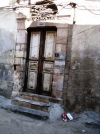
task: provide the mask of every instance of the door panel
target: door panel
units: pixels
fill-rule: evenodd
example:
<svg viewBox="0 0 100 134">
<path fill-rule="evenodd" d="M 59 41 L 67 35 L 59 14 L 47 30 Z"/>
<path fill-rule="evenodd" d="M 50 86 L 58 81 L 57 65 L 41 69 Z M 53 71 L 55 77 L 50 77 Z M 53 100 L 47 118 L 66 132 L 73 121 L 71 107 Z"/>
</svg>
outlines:
<svg viewBox="0 0 100 134">
<path fill-rule="evenodd" d="M 38 68 L 38 63 L 39 53 L 40 39 L 40 32 L 32 32 L 31 34 L 30 49 L 29 63 L 28 70 L 28 89 L 30 89 L 34 91 L 35 91 L 37 86 L 37 82 Z"/>
<path fill-rule="evenodd" d="M 51 88 L 52 76 L 52 74 L 44 73 L 43 74 L 43 80 L 44 78 L 43 83 L 43 91 L 49 91 L 50 93 Z"/>
<path fill-rule="evenodd" d="M 50 62 L 46 62 L 45 60 L 43 68 L 43 72 L 46 72 L 53 73 L 53 64 L 55 63 Z"/>
<path fill-rule="evenodd" d="M 38 71 L 38 61 L 29 61 L 29 70 L 31 70 Z"/>
<path fill-rule="evenodd" d="M 48 91 L 49 93 L 52 89 L 51 85 L 52 81 L 53 73 L 53 66 L 54 62 L 53 64 L 54 58 L 55 44 L 55 32 L 53 31 L 47 31 L 46 34 L 45 49 L 44 54 L 45 60 L 43 64 L 43 72 L 45 72 L 43 75 L 43 91 Z"/>
<path fill-rule="evenodd" d="M 44 57 L 48 60 L 53 60 L 54 58 L 54 49 L 55 45 L 54 44 L 55 36 L 55 32 L 49 31 L 51 32 L 46 32 L 46 36 L 45 49 Z"/>
<path fill-rule="evenodd" d="M 32 32 L 31 36 L 30 49 L 30 58 L 37 59 L 39 58 L 39 52 L 40 38 L 40 32 Z"/>
<path fill-rule="evenodd" d="M 31 72 L 30 70 L 28 80 L 28 85 L 29 89 L 31 89 L 36 90 L 37 84 L 37 73 L 35 72 Z"/>
</svg>

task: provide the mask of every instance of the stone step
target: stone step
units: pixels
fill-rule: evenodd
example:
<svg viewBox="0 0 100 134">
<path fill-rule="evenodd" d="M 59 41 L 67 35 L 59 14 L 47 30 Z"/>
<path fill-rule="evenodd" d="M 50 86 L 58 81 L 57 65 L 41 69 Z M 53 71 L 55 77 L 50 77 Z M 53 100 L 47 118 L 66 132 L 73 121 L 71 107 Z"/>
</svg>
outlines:
<svg viewBox="0 0 100 134">
<path fill-rule="evenodd" d="M 6 103 L 2 105 L 2 108 L 7 110 L 11 110 L 11 111 L 23 114 L 32 118 L 42 119 L 45 120 L 49 118 L 49 113 L 47 112 L 45 112 L 33 109 L 23 107 L 11 104 L 12 103 L 8 104 Z"/>
<path fill-rule="evenodd" d="M 55 103 L 62 104 L 62 99 L 60 98 L 56 98 L 48 96 L 41 95 L 29 93 L 27 92 L 21 92 L 19 95 L 19 97 L 24 99 L 33 100 L 35 101 L 49 103 L 50 102 Z"/>
<path fill-rule="evenodd" d="M 48 112 L 48 108 L 51 106 L 50 103 L 39 102 L 32 100 L 24 99 L 17 97 L 13 99 L 12 100 L 12 104 L 15 105 L 29 108 L 38 110 L 46 112 Z"/>
</svg>

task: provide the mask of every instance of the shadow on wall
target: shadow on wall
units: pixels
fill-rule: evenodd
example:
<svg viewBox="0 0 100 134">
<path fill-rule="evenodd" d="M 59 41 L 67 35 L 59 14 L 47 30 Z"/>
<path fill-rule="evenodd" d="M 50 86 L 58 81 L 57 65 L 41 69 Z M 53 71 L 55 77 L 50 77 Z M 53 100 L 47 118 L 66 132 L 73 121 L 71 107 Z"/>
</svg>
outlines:
<svg viewBox="0 0 100 134">
<path fill-rule="evenodd" d="M 68 40 L 68 44 L 71 44 L 67 52 L 67 58 L 71 59 L 70 60 L 70 66 L 68 83 L 67 90 L 67 103 L 66 101 L 67 106 L 66 106 L 70 111 L 72 110 L 76 110 L 74 111 L 79 112 L 85 109 L 92 109 L 97 111 L 100 112 L 100 37 L 99 39 L 100 33 L 100 26 L 96 25 L 97 26 L 89 25 L 90 26 L 86 25 L 82 26 L 83 25 L 74 25 L 73 27 L 72 40 Z"/>
</svg>

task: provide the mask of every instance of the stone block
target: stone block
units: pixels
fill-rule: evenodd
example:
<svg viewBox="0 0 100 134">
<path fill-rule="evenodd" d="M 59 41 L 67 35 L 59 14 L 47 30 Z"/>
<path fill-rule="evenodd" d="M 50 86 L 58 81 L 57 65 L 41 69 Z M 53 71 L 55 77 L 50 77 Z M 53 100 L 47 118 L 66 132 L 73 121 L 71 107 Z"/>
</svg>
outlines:
<svg viewBox="0 0 100 134">
<path fill-rule="evenodd" d="M 16 92 L 19 91 L 18 88 L 18 84 L 16 83 L 14 83 L 13 90 L 14 91 Z M 14 82 L 15 82 L 15 81 L 14 80 Z"/>
<path fill-rule="evenodd" d="M 64 74 L 64 68 L 58 68 L 54 67 L 54 74 Z"/>
<path fill-rule="evenodd" d="M 15 64 L 20 64 L 21 63 L 20 58 L 15 58 L 14 63 Z"/>
<path fill-rule="evenodd" d="M 55 40 L 56 43 L 67 44 L 67 37 L 65 37 L 57 36 Z"/>
<path fill-rule="evenodd" d="M 23 79 L 19 79 L 19 85 L 23 86 L 24 82 L 23 84 L 24 80 Z"/>
<path fill-rule="evenodd" d="M 18 30 L 23 29 L 25 29 L 25 20 L 17 20 L 17 28 Z"/>
<path fill-rule="evenodd" d="M 52 85 L 52 89 L 55 90 L 57 89 L 57 82 L 53 82 Z"/>
<path fill-rule="evenodd" d="M 62 37 L 67 37 L 68 35 L 68 30 L 64 29 L 65 28 L 61 29 L 63 28 L 58 28 L 57 31 L 57 36 Z"/>
<path fill-rule="evenodd" d="M 17 35 L 17 43 L 26 43 L 26 31 L 24 30 L 18 30 Z"/>
<path fill-rule="evenodd" d="M 53 90 L 62 91 L 63 90 L 63 86 L 64 76 L 62 75 L 56 75 L 58 76 L 54 75 L 53 84 L 52 88 Z"/>
<path fill-rule="evenodd" d="M 25 51 L 26 49 L 26 44 L 16 44 L 16 51 Z"/>
<path fill-rule="evenodd" d="M 24 57 L 24 51 L 16 51 L 16 52 L 15 56 L 21 58 L 19 57 Z"/>
<path fill-rule="evenodd" d="M 55 53 L 55 55 L 58 54 L 60 55 L 56 56 L 55 56 L 54 60 L 63 60 L 63 62 L 66 58 L 66 54 L 62 53 Z"/>
<path fill-rule="evenodd" d="M 16 51 L 20 51 L 20 44 L 16 44 L 16 49 L 15 47 Z"/>
<path fill-rule="evenodd" d="M 16 68 L 17 71 L 24 71 L 24 65 L 17 65 Z"/>
<path fill-rule="evenodd" d="M 23 79 L 24 73 L 25 72 L 18 72 L 20 80 L 21 79 Z"/>
<path fill-rule="evenodd" d="M 66 54 L 66 50 L 67 46 L 66 44 L 58 43 L 56 45 L 56 51 L 55 49 L 56 53 L 60 53 L 65 55 Z"/>
<path fill-rule="evenodd" d="M 62 53 L 66 54 L 67 46 L 67 44 L 63 44 L 61 50 Z"/>
<path fill-rule="evenodd" d="M 65 61 L 63 60 L 55 60 L 54 65 L 56 67 L 65 67 Z"/>
<path fill-rule="evenodd" d="M 39 101 L 42 102 L 49 103 L 49 100 L 45 98 L 40 98 Z"/>
<path fill-rule="evenodd" d="M 52 93 L 52 97 L 58 98 L 62 98 L 62 92 L 55 90 L 53 90 Z"/>
<path fill-rule="evenodd" d="M 32 99 L 32 100 L 37 101 L 39 101 L 39 98 L 37 96 L 33 96 Z"/>
<path fill-rule="evenodd" d="M 21 95 L 21 98 L 25 99 L 32 100 L 32 96 L 25 95 Z"/>
<path fill-rule="evenodd" d="M 15 64 L 23 64 L 21 65 L 25 64 L 25 60 L 22 58 L 15 58 L 14 63 Z"/>
<path fill-rule="evenodd" d="M 19 96 L 19 92 L 17 91 L 12 91 L 12 95 L 10 96 L 15 97 Z"/>
<path fill-rule="evenodd" d="M 18 104 L 18 106 L 27 107 L 27 108 L 31 108 L 31 104 L 27 103 L 24 103 L 19 101 Z"/>
<path fill-rule="evenodd" d="M 26 51 L 26 44 L 21 44 L 20 47 L 21 52 L 22 51 Z"/>
</svg>

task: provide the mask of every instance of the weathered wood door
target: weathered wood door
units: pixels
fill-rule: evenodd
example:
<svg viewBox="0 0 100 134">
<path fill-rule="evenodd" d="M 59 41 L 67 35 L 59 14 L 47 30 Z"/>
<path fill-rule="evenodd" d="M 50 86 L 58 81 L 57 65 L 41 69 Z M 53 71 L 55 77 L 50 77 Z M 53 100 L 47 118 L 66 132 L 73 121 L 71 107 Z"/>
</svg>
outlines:
<svg viewBox="0 0 100 134">
<path fill-rule="evenodd" d="M 54 29 L 49 28 L 47 29 L 40 28 L 42 29 L 34 29 L 29 32 L 29 46 L 27 57 L 27 89 L 28 93 L 29 91 L 34 93 L 50 95 L 52 90 L 53 68 L 54 61 L 55 45 L 55 41 L 56 31 L 55 27 Z"/>
</svg>

